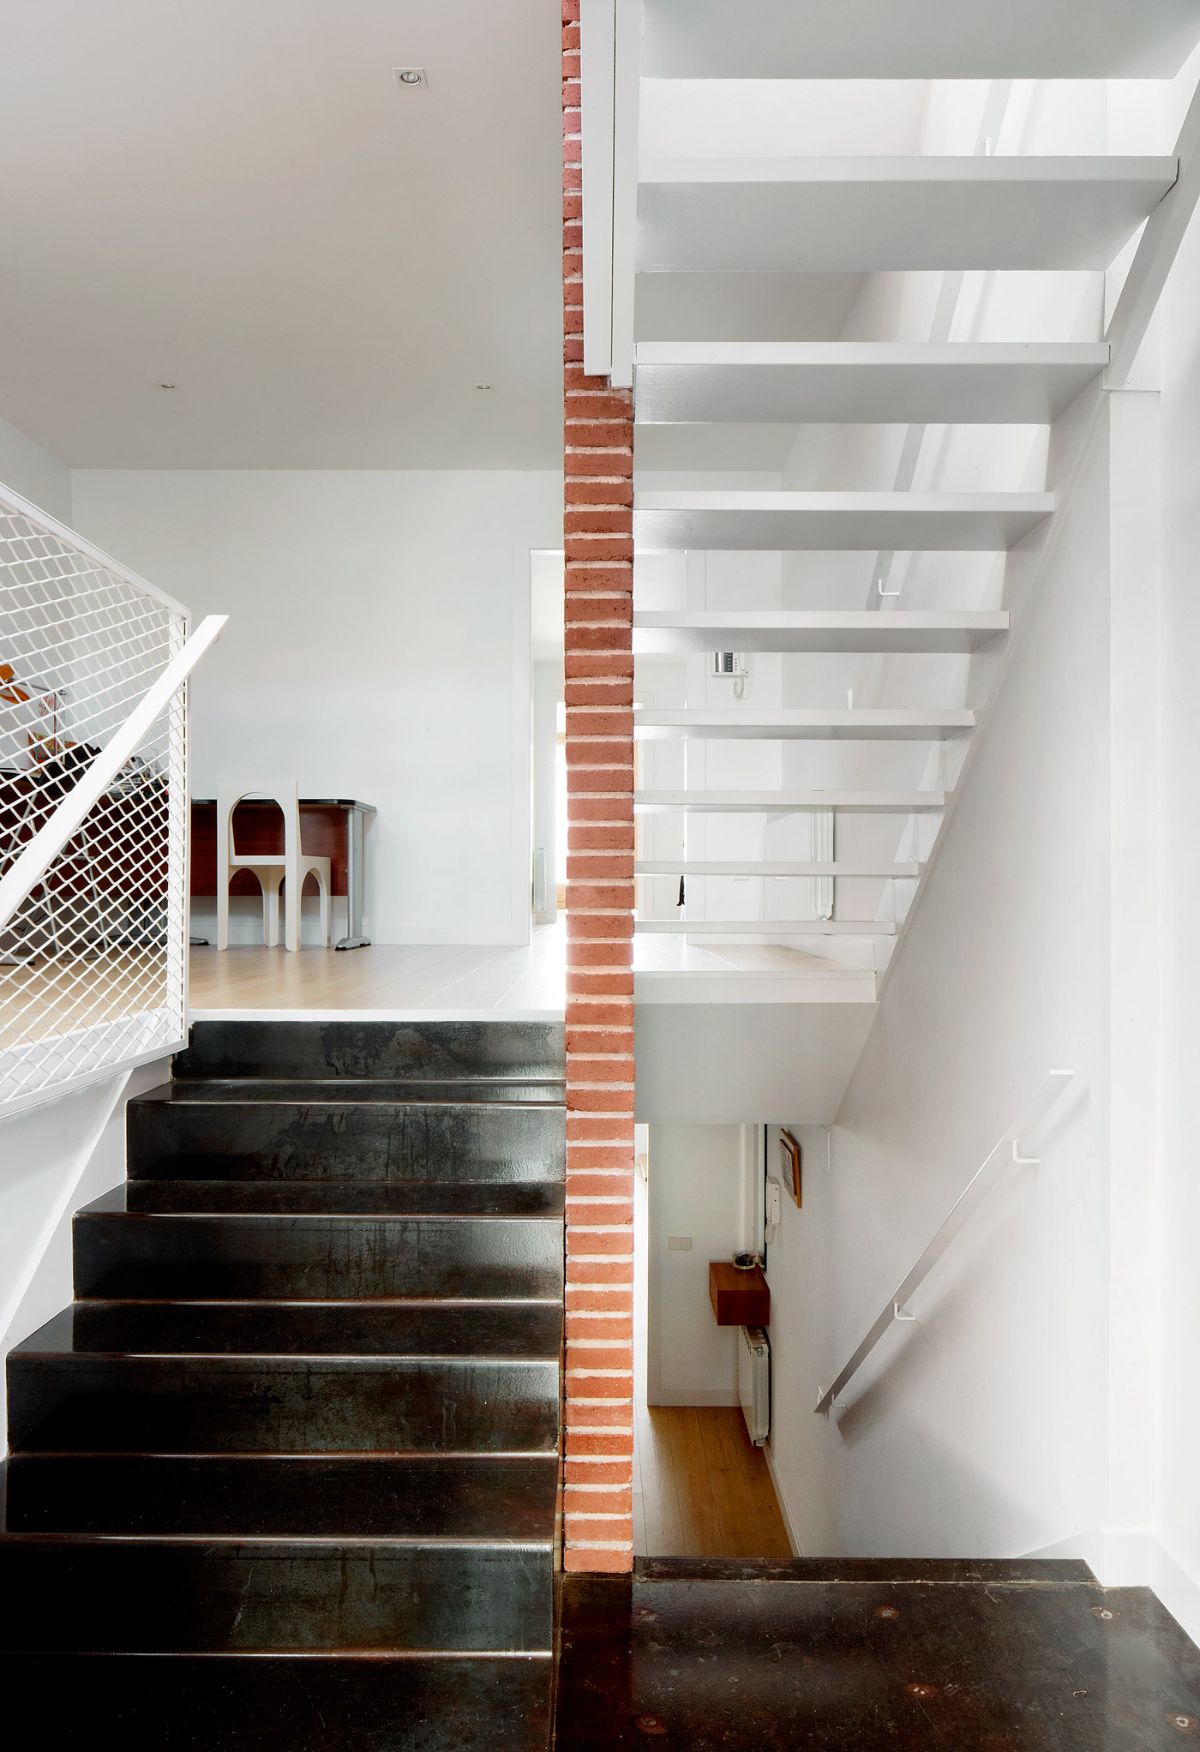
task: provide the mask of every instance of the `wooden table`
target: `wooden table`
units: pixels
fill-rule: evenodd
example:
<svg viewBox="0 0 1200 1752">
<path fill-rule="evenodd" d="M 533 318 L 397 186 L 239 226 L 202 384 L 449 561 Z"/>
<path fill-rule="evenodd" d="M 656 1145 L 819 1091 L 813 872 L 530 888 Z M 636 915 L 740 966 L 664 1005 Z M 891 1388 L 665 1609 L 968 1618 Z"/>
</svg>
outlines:
<svg viewBox="0 0 1200 1752">
<path fill-rule="evenodd" d="M 353 798 L 302 798 L 298 800 L 302 819 L 304 851 L 314 856 L 330 856 L 332 893 L 348 897 L 347 935 L 334 944 L 335 949 L 346 950 L 369 945 L 363 931 L 364 907 L 364 830 L 366 817 L 376 813 L 375 806 Z M 217 808 L 215 799 L 193 798 L 191 809 L 190 895 L 215 897 L 217 890 Z M 271 799 L 245 798 L 235 808 L 235 842 L 241 855 L 283 853 L 283 813 Z M 230 894 L 259 895 L 258 881 L 249 870 L 238 871 L 231 877 Z"/>
</svg>

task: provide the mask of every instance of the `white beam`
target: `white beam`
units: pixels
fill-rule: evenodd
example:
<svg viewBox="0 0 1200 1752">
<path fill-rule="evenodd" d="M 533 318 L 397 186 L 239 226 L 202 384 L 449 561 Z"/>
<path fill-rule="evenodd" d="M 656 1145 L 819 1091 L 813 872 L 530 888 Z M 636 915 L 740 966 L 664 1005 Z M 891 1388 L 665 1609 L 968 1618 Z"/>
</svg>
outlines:
<svg viewBox="0 0 1200 1752">
<path fill-rule="evenodd" d="M 615 0 L 583 0 L 581 7 L 581 131 L 583 242 L 583 368 L 588 375 L 607 376 L 611 367 L 612 343 L 614 107 L 615 47 Z"/>
<path fill-rule="evenodd" d="M 1178 177 L 1148 217 L 1106 333 L 1110 346 L 1110 363 L 1104 380 L 1106 389 L 1124 389 L 1200 195 L 1200 86 L 1188 107 L 1175 149 L 1179 165 Z"/>
<path fill-rule="evenodd" d="M 634 300 L 636 276 L 641 30 L 641 0 L 615 0 L 614 124 L 612 252 L 612 323 L 611 380 L 615 387 L 632 387 L 633 378 L 634 332 Z"/>
</svg>

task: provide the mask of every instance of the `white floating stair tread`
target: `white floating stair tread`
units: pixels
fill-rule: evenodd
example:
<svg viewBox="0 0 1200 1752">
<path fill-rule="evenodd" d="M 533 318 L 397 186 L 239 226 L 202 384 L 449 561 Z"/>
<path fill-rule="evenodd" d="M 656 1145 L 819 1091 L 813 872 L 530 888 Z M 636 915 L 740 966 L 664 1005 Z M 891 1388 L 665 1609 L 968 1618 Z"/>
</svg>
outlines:
<svg viewBox="0 0 1200 1752">
<path fill-rule="evenodd" d="M 812 861 L 755 861 L 746 859 L 731 861 L 701 861 L 678 859 L 635 862 L 635 874 L 692 877 L 715 876 L 786 878 L 794 877 L 815 878 L 916 879 L 921 875 L 921 864 L 914 862 L 859 861 L 816 862 Z"/>
<path fill-rule="evenodd" d="M 1178 178 L 1178 159 L 1172 156 L 994 157 L 958 156 L 657 159 L 643 166 L 639 187 L 638 272 L 716 270 L 799 271 L 1105 269 Z"/>
<path fill-rule="evenodd" d="M 896 924 L 890 921 L 801 920 L 737 921 L 636 919 L 634 932 L 648 934 L 719 935 L 761 938 L 847 936 L 871 937 L 896 935 Z"/>
<path fill-rule="evenodd" d="M 782 740 L 803 739 L 855 740 L 937 740 L 969 733 L 975 726 L 975 713 L 970 709 L 892 708 L 835 709 L 813 708 L 758 710 L 728 709 L 637 710 L 634 717 L 635 737 L 642 740 L 661 740 L 673 738 Z"/>
<path fill-rule="evenodd" d="M 639 424 L 738 422 L 743 423 L 860 422 L 899 423 L 1047 423 L 1053 421 L 1109 363 L 1108 343 L 962 343 L 911 345 L 895 343 L 642 343 L 636 348 L 636 417 Z"/>
<path fill-rule="evenodd" d="M 793 0 L 716 0 L 645 0 L 642 72 L 650 77 L 808 79 L 1077 79 L 1173 77 L 1200 36 L 1193 0 L 1090 0 L 1082 11 L 1077 0 L 1009 0 L 1004 6 L 972 6 L 961 0 L 858 0 L 852 5 L 800 6 Z"/>
<path fill-rule="evenodd" d="M 649 490 L 635 494 L 634 539 L 643 547 L 669 550 L 822 551 L 1004 551 L 1025 537 L 1055 510 L 1054 494 L 1042 492 L 986 493 L 819 492 L 708 489 L 667 491 Z"/>
<path fill-rule="evenodd" d="M 947 797 L 944 791 L 880 792 L 841 791 L 718 791 L 687 790 L 679 791 L 645 789 L 635 792 L 634 806 L 637 813 L 805 813 L 827 810 L 861 814 L 913 813 L 940 810 L 946 807 Z"/>
<path fill-rule="evenodd" d="M 956 653 L 972 651 L 1009 629 L 1010 617 L 1006 611 L 943 612 L 939 611 L 719 611 L 634 611 L 634 651 L 644 655 L 719 650 L 751 652 L 831 652 Z"/>
</svg>

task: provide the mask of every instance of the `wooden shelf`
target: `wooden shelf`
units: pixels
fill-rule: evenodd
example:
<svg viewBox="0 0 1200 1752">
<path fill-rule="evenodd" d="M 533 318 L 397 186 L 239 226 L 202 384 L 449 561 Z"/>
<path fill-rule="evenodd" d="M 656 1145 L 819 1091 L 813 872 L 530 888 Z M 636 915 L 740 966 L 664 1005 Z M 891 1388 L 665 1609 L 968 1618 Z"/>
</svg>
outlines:
<svg viewBox="0 0 1200 1752">
<path fill-rule="evenodd" d="M 730 1261 L 711 1261 L 709 1265 L 709 1292 L 717 1324 L 724 1326 L 765 1326 L 769 1324 L 770 1310 L 770 1290 L 761 1267 L 756 1267 L 749 1271 L 738 1270 Z"/>
</svg>

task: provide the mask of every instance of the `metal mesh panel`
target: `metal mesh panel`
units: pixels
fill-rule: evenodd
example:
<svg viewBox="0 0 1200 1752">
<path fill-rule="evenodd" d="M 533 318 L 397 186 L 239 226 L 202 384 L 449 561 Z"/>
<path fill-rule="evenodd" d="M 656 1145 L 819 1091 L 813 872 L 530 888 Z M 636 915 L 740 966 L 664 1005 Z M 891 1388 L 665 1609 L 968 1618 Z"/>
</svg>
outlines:
<svg viewBox="0 0 1200 1752">
<path fill-rule="evenodd" d="M 186 929 L 186 708 L 180 689 L 0 933 L 0 1106 L 179 1042 L 184 1030 Z M 75 786 L 185 643 L 186 617 L 52 524 L 0 491 L 0 877 Z"/>
</svg>

